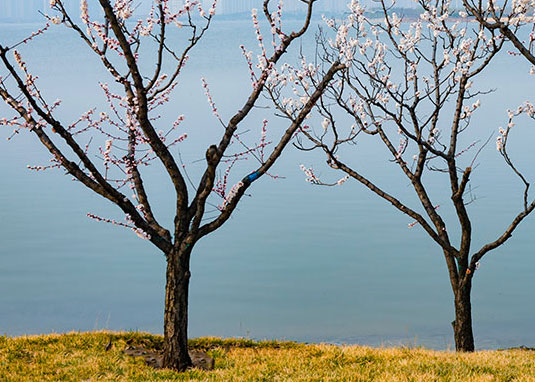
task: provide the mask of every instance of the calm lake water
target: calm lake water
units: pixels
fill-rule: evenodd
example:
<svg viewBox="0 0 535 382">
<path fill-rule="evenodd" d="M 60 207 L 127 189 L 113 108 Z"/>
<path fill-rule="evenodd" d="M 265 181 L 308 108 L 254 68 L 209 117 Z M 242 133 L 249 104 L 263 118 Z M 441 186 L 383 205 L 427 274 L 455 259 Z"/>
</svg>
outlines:
<svg viewBox="0 0 535 382">
<path fill-rule="evenodd" d="M 258 339 L 273 338 L 304 341 L 382 345 L 414 344 L 443 349 L 452 347 L 452 295 L 442 254 L 420 228 L 406 229 L 411 220 L 353 181 L 336 188 L 316 187 L 306 183 L 298 164 L 313 165 L 324 178 L 336 180 L 340 177 L 325 167 L 323 158 L 315 153 L 303 153 L 291 148 L 273 170 L 284 179 L 258 181 L 226 226 L 197 244 L 192 261 L 190 336 L 240 336 Z M 165 262 L 150 243 L 139 239 L 130 231 L 89 220 L 86 213 L 119 218 L 115 208 L 57 171 L 33 173 L 25 168 L 29 164 L 47 164 L 49 157 L 30 133 L 20 134 L 11 143 L 4 140 L 11 132 L 4 128 L 0 132 L 0 333 L 10 335 L 102 329 L 162 332 Z M 199 78 L 206 77 L 224 119 L 233 114 L 243 103 L 250 88 L 246 64 L 240 54 L 239 45 L 257 46 L 250 22 L 219 20 L 192 57 L 172 102 L 165 110 L 161 124 L 185 113 L 184 130 L 190 137 L 179 149 L 194 178 L 199 171 L 206 145 L 216 142 L 222 129 L 211 115 Z M 534 80 L 526 64 L 503 53 L 480 80 L 479 87 L 498 91 L 482 98 L 482 108 L 473 119 L 473 129 L 463 140 L 465 144 L 494 135 L 481 156 L 472 180 L 477 200 L 469 206 L 474 228 L 474 249 L 498 236 L 521 207 L 521 184 L 508 170 L 495 149 L 494 140 L 498 127 L 506 123 L 506 111 L 533 97 Z M 535 259 L 534 242 L 535 220 L 533 216 L 525 220 L 508 243 L 484 258 L 474 280 L 473 299 L 474 328 L 477 348 L 535 346 Z M 37 74 L 48 99 L 63 98 L 60 116 L 69 122 L 92 107 L 104 105 L 97 81 L 107 77 L 87 50 L 69 31 L 57 28 L 21 50 L 31 69 Z M 353 150 L 354 164 L 384 187 L 417 207 L 409 186 L 385 155 L 376 154 L 380 146 L 365 142 Z M 534 180 L 535 125 L 525 121 L 514 130 L 515 158 Z M 168 181 L 157 169 L 148 170 L 156 213 L 170 223 L 172 198 Z M 30 33 L 35 25 L 0 25 L 0 42 L 15 42 Z M 430 177 L 433 202 L 446 205 L 449 198 L 439 177 Z M 241 127 L 256 135 L 265 111 L 260 110 Z M 272 117 L 269 129 L 274 138 L 285 128 L 284 122 Z M 455 233 L 455 215 L 446 207 L 442 210 Z M 313 34 L 303 41 L 304 51 L 313 51 Z M 243 174 L 255 165 L 242 164 Z"/>
</svg>

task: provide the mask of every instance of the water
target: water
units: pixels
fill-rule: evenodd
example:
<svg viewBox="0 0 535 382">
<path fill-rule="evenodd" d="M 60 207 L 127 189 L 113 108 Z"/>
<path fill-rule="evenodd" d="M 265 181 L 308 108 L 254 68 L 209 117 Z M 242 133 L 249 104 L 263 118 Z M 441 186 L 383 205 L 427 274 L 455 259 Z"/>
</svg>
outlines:
<svg viewBox="0 0 535 382">
<path fill-rule="evenodd" d="M 285 179 L 259 181 L 226 225 L 197 244 L 192 261 L 190 336 L 234 336 L 379 345 L 417 344 L 435 348 L 451 348 L 452 295 L 443 258 L 435 244 L 418 227 L 408 230 L 409 219 L 353 181 L 336 188 L 313 187 L 305 182 L 298 164 L 314 165 L 324 177 L 336 180 L 340 177 L 324 166 L 324 159 L 315 153 L 303 153 L 290 148 L 272 171 Z M 4 140 L 11 133 L 4 128 L 0 133 L 0 332 L 8 335 L 102 329 L 162 332 L 165 261 L 150 243 L 139 239 L 127 230 L 92 221 L 84 216 L 88 211 L 104 216 L 119 217 L 115 208 L 57 171 L 36 174 L 25 169 L 27 164 L 47 164 L 48 156 L 32 134 L 19 134 L 12 143 Z M 172 121 L 179 113 L 187 116 L 184 129 L 190 136 L 180 149 L 193 177 L 200 171 L 204 147 L 216 141 L 221 131 L 211 114 L 200 84 L 200 76 L 206 77 L 223 118 L 227 118 L 241 106 L 249 89 L 247 69 L 238 47 L 240 43 L 255 47 L 254 34 L 246 21 L 218 20 L 186 69 L 173 103 L 165 109 L 164 121 Z M 534 217 L 527 218 L 507 244 L 485 257 L 474 279 L 473 306 L 476 347 L 489 348 L 535 344 L 535 306 L 533 300 L 535 261 L 533 247 Z M 33 44 L 20 48 L 31 69 L 37 72 L 50 100 L 60 96 L 65 102 L 60 114 L 66 121 L 103 102 L 96 80 L 106 75 L 71 33 L 56 29 Z M 470 207 L 474 230 L 474 249 L 498 236 L 521 206 L 521 184 L 508 171 L 491 143 L 482 154 L 472 179 L 478 198 Z M 465 139 L 467 145 L 477 138 L 485 139 L 506 121 L 505 108 L 514 108 L 531 94 L 533 79 L 527 75 L 528 66 L 506 55 L 499 56 L 479 84 L 483 88 L 498 88 L 497 92 L 483 98 L 482 110 L 476 115 L 472 134 Z M 392 163 L 373 153 L 377 146 L 363 144 L 351 155 L 366 175 L 414 206 L 411 190 Z M 172 203 L 168 182 L 158 170 L 149 170 L 150 188 L 156 212 L 168 227 L 173 213 L 166 208 Z M 535 135 L 532 124 L 527 123 L 515 131 L 516 159 L 526 170 L 535 163 L 531 146 Z M 36 27 L 33 25 L 0 25 L 0 41 L 16 41 Z M 439 178 L 431 177 L 434 202 L 448 203 Z M 264 111 L 260 110 L 241 127 L 257 134 Z M 270 131 L 274 138 L 284 127 L 284 122 L 271 118 Z M 454 224 L 454 214 L 444 206 L 446 221 Z M 237 178 L 255 165 L 244 164 Z M 311 51 L 312 35 L 302 45 Z"/>
</svg>

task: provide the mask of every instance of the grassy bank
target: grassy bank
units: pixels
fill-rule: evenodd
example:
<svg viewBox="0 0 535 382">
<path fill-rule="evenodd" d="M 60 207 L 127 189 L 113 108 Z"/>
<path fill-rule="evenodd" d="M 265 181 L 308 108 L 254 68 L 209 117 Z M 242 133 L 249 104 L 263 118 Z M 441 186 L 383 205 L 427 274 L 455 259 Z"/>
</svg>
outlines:
<svg viewBox="0 0 535 382">
<path fill-rule="evenodd" d="M 372 348 L 355 346 L 341 347 L 326 345 L 307 345 L 284 342 L 255 342 L 247 340 L 223 340 L 211 338 L 193 340 L 191 344 L 193 348 L 205 350 L 215 359 L 215 371 L 193 370 L 180 374 L 167 370 L 157 370 L 146 366 L 143 359 L 127 356 L 123 351 L 128 346 L 142 346 L 146 348 L 159 348 L 162 342 L 162 337 L 139 333 L 118 333 L 96 332 L 22 337 L 16 338 L 0 337 L 0 381 L 206 381 L 425 381 L 535 381 L 535 352 L 522 350 L 494 351 L 483 351 L 470 354 L 459 354 L 418 349 L 388 348 Z"/>
</svg>

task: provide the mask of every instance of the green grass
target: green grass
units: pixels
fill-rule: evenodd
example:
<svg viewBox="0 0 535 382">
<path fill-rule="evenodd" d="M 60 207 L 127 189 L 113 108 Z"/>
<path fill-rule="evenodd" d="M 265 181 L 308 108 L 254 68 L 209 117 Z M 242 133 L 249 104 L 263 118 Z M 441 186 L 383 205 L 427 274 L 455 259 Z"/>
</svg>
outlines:
<svg viewBox="0 0 535 382">
<path fill-rule="evenodd" d="M 446 381 L 535 381 L 535 352 L 526 350 L 484 351 L 468 354 L 420 349 L 396 348 L 373 348 L 356 346 L 310 345 L 274 341 L 264 342 L 236 339 L 203 338 L 191 340 L 191 347 L 207 351 L 215 360 L 215 371 L 192 370 L 180 374 L 169 370 L 158 370 L 148 367 L 141 358 L 131 358 L 122 352 L 127 345 L 160 348 L 163 337 L 140 333 L 91 332 L 18 337 L 0 337 L 0 381 L 37 381 L 251 381 Z M 111 337 L 113 346 L 109 351 L 104 350 Z"/>
</svg>

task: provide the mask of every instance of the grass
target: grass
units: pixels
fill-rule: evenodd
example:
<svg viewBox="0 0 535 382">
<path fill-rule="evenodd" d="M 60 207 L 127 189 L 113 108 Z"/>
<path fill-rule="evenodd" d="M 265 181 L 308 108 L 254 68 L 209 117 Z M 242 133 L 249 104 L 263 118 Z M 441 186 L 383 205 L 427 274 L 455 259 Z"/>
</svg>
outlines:
<svg viewBox="0 0 535 382">
<path fill-rule="evenodd" d="M 469 354 L 427 350 L 419 348 L 375 348 L 356 346 L 308 345 L 289 342 L 255 342 L 250 340 L 207 338 L 191 340 L 191 347 L 207 351 L 215 360 L 215 371 L 192 370 L 180 374 L 169 370 L 158 370 L 148 367 L 141 358 L 132 358 L 122 353 L 127 343 L 131 345 L 158 348 L 162 343 L 162 337 L 141 333 L 91 332 L 17 337 L 19 338 L 0 336 L 0 382 L 43 381 L 249 381 L 436 381 L 535 381 L 535 352 L 526 350 L 482 351 Z M 104 350 L 111 337 L 113 346 L 109 351 Z"/>
</svg>

